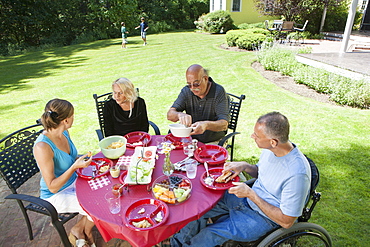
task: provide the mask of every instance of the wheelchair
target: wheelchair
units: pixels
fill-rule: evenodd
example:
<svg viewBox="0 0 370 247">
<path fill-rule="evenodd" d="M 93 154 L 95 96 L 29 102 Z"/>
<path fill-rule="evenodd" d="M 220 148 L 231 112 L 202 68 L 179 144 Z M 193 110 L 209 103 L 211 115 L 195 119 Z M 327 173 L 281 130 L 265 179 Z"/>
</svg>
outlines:
<svg viewBox="0 0 370 247">
<path fill-rule="evenodd" d="M 315 190 L 319 182 L 319 172 L 314 162 L 306 156 L 311 168 L 311 179 L 310 198 L 306 204 L 301 215 L 293 226 L 287 229 L 281 227 L 273 230 L 254 242 L 239 242 L 231 240 L 224 243 L 221 247 L 308 247 L 312 246 L 319 247 L 323 246 L 328 247 L 332 247 L 332 241 L 330 236 L 326 229 L 316 224 L 307 222 L 310 218 L 313 210 L 321 197 L 321 194 Z M 246 182 L 250 187 L 254 183 L 255 179 L 252 179 Z"/>
</svg>

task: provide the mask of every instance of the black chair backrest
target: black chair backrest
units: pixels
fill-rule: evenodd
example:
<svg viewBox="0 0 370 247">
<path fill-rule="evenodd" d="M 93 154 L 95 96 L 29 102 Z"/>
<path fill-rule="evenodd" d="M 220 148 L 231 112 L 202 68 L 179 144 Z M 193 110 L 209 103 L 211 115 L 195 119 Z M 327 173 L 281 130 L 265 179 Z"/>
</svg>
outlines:
<svg viewBox="0 0 370 247">
<path fill-rule="evenodd" d="M 104 107 L 106 102 L 112 98 L 112 92 L 110 92 L 98 96 L 97 94 L 93 94 L 93 97 L 95 101 L 97 113 L 98 115 L 99 125 L 103 135 L 104 138 L 105 136 L 104 120 L 103 111 Z"/>
<path fill-rule="evenodd" d="M 33 146 L 35 141 L 40 134 L 43 130 L 42 124 L 36 124 L 31 126 L 21 129 L 7 136 L 0 141 L 0 173 L 13 193 L 17 193 L 16 190 L 30 178 L 40 171 L 39 169 L 33 155 Z"/>
<path fill-rule="evenodd" d="M 310 191 L 310 195 L 312 195 L 319 183 L 320 178 L 319 177 L 319 171 L 316 165 L 310 158 L 305 155 L 310 165 L 311 171 L 311 182 Z"/>
<path fill-rule="evenodd" d="M 240 111 L 242 102 L 245 98 L 245 95 L 238 96 L 228 93 L 227 94 L 229 98 L 229 105 L 230 121 L 228 125 L 228 128 L 232 130 L 232 132 L 235 132 L 236 130 L 237 125 Z"/>
</svg>

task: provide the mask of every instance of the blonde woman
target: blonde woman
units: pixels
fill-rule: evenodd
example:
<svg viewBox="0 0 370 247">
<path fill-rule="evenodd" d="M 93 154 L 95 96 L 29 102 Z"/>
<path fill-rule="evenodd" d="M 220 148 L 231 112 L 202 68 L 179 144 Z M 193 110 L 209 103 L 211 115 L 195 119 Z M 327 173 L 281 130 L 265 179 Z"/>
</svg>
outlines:
<svg viewBox="0 0 370 247">
<path fill-rule="evenodd" d="M 92 157 L 85 161 L 86 155 L 77 158 L 77 151 L 69 135 L 68 129 L 72 126 L 74 119 L 74 108 L 70 102 L 60 99 L 53 99 L 46 104 L 44 111 L 41 117 L 41 121 L 45 129 L 35 142 L 33 152 L 42 176 L 40 183 L 40 198 L 49 201 L 56 209 L 58 213 L 67 213 L 78 212 L 83 216 L 79 222 L 71 228 L 71 233 L 69 238 L 73 246 L 82 247 L 95 247 L 92 231 L 94 223 L 85 211 L 81 207 L 77 199 L 75 191 L 75 182 L 77 177 L 76 170 L 90 165 Z"/>
<path fill-rule="evenodd" d="M 140 131 L 149 132 L 149 123 L 147 113 L 146 105 L 144 99 L 137 96 L 137 92 L 133 84 L 129 79 L 125 78 L 120 78 L 112 82 L 113 98 L 106 102 L 103 111 L 104 120 L 105 136 L 118 135 L 124 135 L 131 132 L 136 131 Z"/>
</svg>

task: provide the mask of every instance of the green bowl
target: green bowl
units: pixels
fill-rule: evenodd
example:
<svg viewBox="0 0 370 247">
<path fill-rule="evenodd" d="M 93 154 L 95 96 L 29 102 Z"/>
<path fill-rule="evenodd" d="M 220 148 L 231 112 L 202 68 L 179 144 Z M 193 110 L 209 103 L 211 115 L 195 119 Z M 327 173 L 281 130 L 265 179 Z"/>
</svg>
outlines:
<svg viewBox="0 0 370 247">
<path fill-rule="evenodd" d="M 110 136 L 103 139 L 99 142 L 99 146 L 101 149 L 101 151 L 106 158 L 113 159 L 117 159 L 125 153 L 126 149 L 127 140 L 125 137 L 116 135 L 118 136 Z M 108 146 L 114 142 L 117 142 L 120 141 L 124 144 L 123 146 L 116 149 L 107 149 Z"/>
</svg>

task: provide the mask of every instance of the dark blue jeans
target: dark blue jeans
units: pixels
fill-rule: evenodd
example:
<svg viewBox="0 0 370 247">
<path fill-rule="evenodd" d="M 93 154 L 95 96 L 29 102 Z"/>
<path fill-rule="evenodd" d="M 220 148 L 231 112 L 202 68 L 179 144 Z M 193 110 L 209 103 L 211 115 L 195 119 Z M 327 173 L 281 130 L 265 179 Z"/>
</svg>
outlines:
<svg viewBox="0 0 370 247">
<path fill-rule="evenodd" d="M 232 194 L 230 194 L 226 191 L 223 197 L 215 207 L 209 211 L 199 219 L 188 224 L 171 238 L 171 247 L 184 246 L 207 247 L 220 245 L 229 240 L 241 241 L 245 242 L 258 240 L 257 239 L 273 229 L 278 228 L 279 225 L 250 208 L 246 198 L 239 198 Z M 208 218 L 216 217 L 222 215 L 214 224 L 207 225 Z"/>
</svg>

